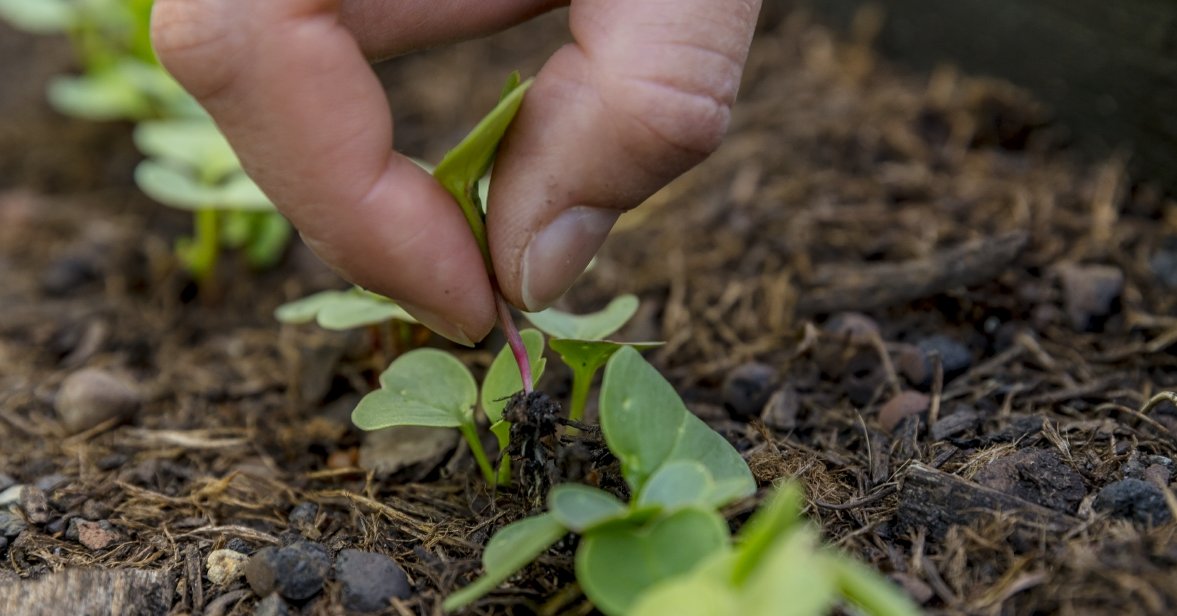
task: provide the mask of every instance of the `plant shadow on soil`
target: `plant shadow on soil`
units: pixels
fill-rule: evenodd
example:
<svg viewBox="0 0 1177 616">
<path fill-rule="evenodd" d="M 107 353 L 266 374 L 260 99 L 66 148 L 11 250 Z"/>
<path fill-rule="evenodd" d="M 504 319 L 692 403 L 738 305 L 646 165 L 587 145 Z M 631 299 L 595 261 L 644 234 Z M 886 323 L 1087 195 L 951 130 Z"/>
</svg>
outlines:
<svg viewBox="0 0 1177 616">
<path fill-rule="evenodd" d="M 720 152 L 622 219 L 596 267 L 564 302 L 567 309 L 591 310 L 621 291 L 637 293 L 644 302 L 625 339 L 668 341 L 647 356 L 673 381 L 692 409 L 741 449 L 762 486 L 791 477 L 804 483 L 811 517 L 835 545 L 886 571 L 931 613 L 1170 613 L 1177 608 L 1177 548 L 1170 481 L 1177 447 L 1177 408 L 1164 400 L 1141 412 L 1152 395 L 1177 386 L 1177 204 L 1124 174 L 1120 158 L 1086 164 L 1073 158 L 1044 108 L 1005 84 L 947 71 L 919 78 L 887 66 L 865 42 L 843 41 L 797 12 L 765 21 L 754 46 L 729 137 Z M 0 111 L 0 480 L 41 486 L 48 495 L 49 513 L 0 543 L 0 608 L 63 568 L 143 569 L 160 575 L 112 585 L 139 589 L 159 613 L 250 614 L 259 600 L 242 580 L 215 586 L 203 573 L 208 553 L 225 546 L 247 552 L 307 537 L 335 551 L 354 547 L 386 553 L 401 562 L 416 592 L 388 613 L 435 613 L 443 597 L 478 574 L 480 549 L 494 530 L 524 514 L 524 500 L 508 489 L 489 494 L 464 448 L 451 448 L 391 475 L 359 468 L 364 438 L 348 422 L 350 407 L 377 373 L 363 338 L 278 326 L 269 315 L 280 302 L 341 283 L 297 245 L 278 271 L 249 276 L 230 260 L 222 269 L 223 294 L 216 303 L 195 298 L 168 255 L 188 220 L 135 194 L 129 178 L 135 158 L 126 125 L 93 126 L 54 117 L 37 94 L 46 77 L 69 64 L 61 42 L 30 38 L 0 30 L 4 84 Z M 559 13 L 497 37 L 395 60 L 379 69 L 395 87 L 399 148 L 435 160 L 493 101 L 501 76 L 517 68 L 530 75 L 563 38 Z M 559 545 L 470 613 L 592 613 L 573 585 L 572 545 Z M 100 368 L 134 384 L 142 401 L 138 413 L 71 432 L 53 410 L 63 379 L 82 368 Z M 108 522 L 114 540 L 97 548 L 70 537 L 71 518 Z M 292 609 L 305 614 L 340 613 L 339 583 Z M 591 451 L 562 478 L 610 482 Z M 38 586 L 41 599 L 79 602 L 76 581 Z M 562 400 L 569 376 L 553 368 L 541 387 Z M 458 351 L 475 370 L 489 365 L 489 350 Z M 752 500 L 727 512 L 737 526 L 757 504 Z M 308 501 L 318 514 L 296 523 L 290 512 Z"/>
</svg>

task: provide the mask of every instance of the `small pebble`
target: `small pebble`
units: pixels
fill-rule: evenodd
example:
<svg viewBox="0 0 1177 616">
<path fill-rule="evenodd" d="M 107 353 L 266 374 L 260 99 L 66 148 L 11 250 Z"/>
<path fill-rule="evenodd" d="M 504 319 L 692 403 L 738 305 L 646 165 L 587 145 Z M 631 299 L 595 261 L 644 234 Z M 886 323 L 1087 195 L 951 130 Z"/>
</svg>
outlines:
<svg viewBox="0 0 1177 616">
<path fill-rule="evenodd" d="M 785 431 L 794 429 L 797 424 L 797 416 L 800 409 L 800 399 L 796 388 L 790 383 L 786 383 L 775 391 L 764 406 L 761 417 L 765 424 L 772 428 Z"/>
<path fill-rule="evenodd" d="M 1124 274 L 1119 268 L 1105 265 L 1084 265 L 1068 264 L 1059 267 L 1059 274 L 1064 295 L 1064 307 L 1073 327 L 1079 331 L 1090 331 L 1099 328 L 1100 324 L 1112 311 L 1124 288 Z"/>
<path fill-rule="evenodd" d="M 226 585 L 241 577 L 244 573 L 245 563 L 250 559 L 247 555 L 228 549 L 219 549 L 211 552 L 208 556 L 206 562 L 207 578 L 216 585 Z"/>
<path fill-rule="evenodd" d="M 756 362 L 750 362 L 741 365 L 729 372 L 722 385 L 722 396 L 724 405 L 734 418 L 746 420 L 760 415 L 773 392 L 777 379 L 777 371 L 771 366 Z"/>
<path fill-rule="evenodd" d="M 14 537 L 19 534 L 27 528 L 27 524 L 19 514 L 6 510 L 0 509 L 0 536 L 5 537 Z"/>
<path fill-rule="evenodd" d="M 843 312 L 831 316 L 825 323 L 822 328 L 824 332 L 839 341 L 844 341 L 852 346 L 868 346 L 872 344 L 874 339 L 879 335 L 880 329 L 876 321 L 866 315 L 855 312 Z"/>
<path fill-rule="evenodd" d="M 137 411 L 142 401 L 141 395 L 132 385 L 106 371 L 97 369 L 83 369 L 72 374 L 64 380 L 55 402 L 55 408 L 65 427 L 72 433 L 81 432 L 112 419 L 128 419 Z"/>
<path fill-rule="evenodd" d="M 93 551 L 106 549 L 119 540 L 120 536 L 109 521 L 104 520 L 97 522 L 93 522 L 78 518 L 76 518 L 70 522 L 70 528 L 76 528 L 78 542 Z"/>
<path fill-rule="evenodd" d="M 51 509 L 45 492 L 36 486 L 25 486 L 21 493 L 20 506 L 28 521 L 36 525 L 42 525 L 48 522 L 51 516 Z"/>
<path fill-rule="evenodd" d="M 390 428 L 365 433 L 359 453 L 359 464 L 362 468 L 375 471 L 377 475 L 384 476 L 412 466 L 433 464 L 440 460 L 457 445 L 460 438 L 458 431 L 447 428 L 438 428 L 419 426 L 397 426 Z"/>
<path fill-rule="evenodd" d="M 378 553 L 349 549 L 340 552 L 335 565 L 336 578 L 341 584 L 341 601 L 345 609 L 358 612 L 377 612 L 389 608 L 392 597 L 406 599 L 412 595 L 412 588 L 405 573 L 397 563 L 388 557 Z"/>
<path fill-rule="evenodd" d="M 251 555 L 254 551 L 253 547 L 246 541 L 238 537 L 231 538 L 226 544 L 224 548 L 247 555 Z"/>
<path fill-rule="evenodd" d="M 97 279 L 99 273 L 91 260 L 79 255 L 68 255 L 52 262 L 42 273 L 40 282 L 42 290 L 48 295 L 60 297 L 75 293 L 85 285 Z"/>
<path fill-rule="evenodd" d="M 39 478 L 34 482 L 34 486 L 47 493 L 52 493 L 53 491 L 69 482 L 69 478 L 63 474 L 57 473 L 46 475 Z"/>
<path fill-rule="evenodd" d="M 930 397 L 919 392 L 909 391 L 903 391 L 884 404 L 880 411 L 879 416 L 880 425 L 888 432 L 892 431 L 904 418 L 922 413 L 928 410 L 930 403 Z"/>
<path fill-rule="evenodd" d="M 283 599 L 276 592 L 269 594 L 266 598 L 259 602 L 254 613 L 257 616 L 289 616 L 289 608 Z"/>
<path fill-rule="evenodd" d="M 1164 241 L 1161 248 L 1150 258 L 1150 268 L 1162 285 L 1171 289 L 1177 289 L 1177 236 L 1171 236 Z"/>
<path fill-rule="evenodd" d="M 1156 526 L 1167 523 L 1171 518 L 1171 513 L 1160 488 L 1146 481 L 1128 478 L 1110 484 L 1104 487 L 1095 498 L 1093 505 L 1095 510 L 1106 513 L 1114 517 L 1129 519 L 1141 524 Z"/>
<path fill-rule="evenodd" d="M 0 473 L 0 492 L 2 492 L 13 486 L 17 483 L 15 479 L 9 475 L 4 473 Z"/>
<path fill-rule="evenodd" d="M 897 367 L 915 387 L 925 388 L 933 384 L 935 365 L 933 358 L 934 354 L 939 356 L 945 382 L 965 372 L 972 365 L 972 355 L 968 348 L 960 342 L 946 336 L 938 335 L 920 340 L 917 344 L 907 346 L 900 352 L 896 362 Z"/>
<path fill-rule="evenodd" d="M 288 516 L 288 522 L 290 526 L 306 537 L 313 540 L 318 539 L 321 534 L 316 526 L 316 519 L 318 512 L 318 505 L 312 502 L 302 502 L 293 508 Z"/>
<path fill-rule="evenodd" d="M 247 562 L 244 569 L 246 580 L 257 596 L 266 596 L 276 591 L 284 598 L 295 601 L 303 601 L 320 592 L 331 569 L 331 562 L 328 551 L 321 545 L 305 541 L 299 541 L 282 548 L 266 547 L 255 553 Z"/>
<path fill-rule="evenodd" d="M 68 523 L 71 518 L 65 517 L 56 517 L 49 521 L 45 526 L 45 532 L 54 536 L 62 534 L 66 531 Z"/>
</svg>

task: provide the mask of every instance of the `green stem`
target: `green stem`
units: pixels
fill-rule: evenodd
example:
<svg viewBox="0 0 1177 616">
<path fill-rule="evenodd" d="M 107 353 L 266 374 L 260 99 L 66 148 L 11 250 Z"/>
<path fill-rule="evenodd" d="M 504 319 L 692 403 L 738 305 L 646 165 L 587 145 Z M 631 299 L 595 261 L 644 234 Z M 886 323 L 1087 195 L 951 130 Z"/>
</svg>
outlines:
<svg viewBox="0 0 1177 616">
<path fill-rule="evenodd" d="M 219 251 L 219 222 L 218 210 L 211 208 L 203 208 L 196 211 L 194 223 L 194 254 L 190 264 L 193 269 L 193 275 L 203 284 L 212 278 L 216 268 Z"/>
<path fill-rule="evenodd" d="M 595 369 L 586 370 L 583 366 L 579 368 L 573 368 L 573 375 L 569 417 L 572 421 L 581 421 L 583 418 L 593 378 L 595 374 Z"/>
<path fill-rule="evenodd" d="M 460 430 L 467 442 L 478 464 L 487 483 L 492 487 L 496 485 L 496 473 L 487 457 L 474 425 L 471 423 L 461 425 Z"/>
</svg>

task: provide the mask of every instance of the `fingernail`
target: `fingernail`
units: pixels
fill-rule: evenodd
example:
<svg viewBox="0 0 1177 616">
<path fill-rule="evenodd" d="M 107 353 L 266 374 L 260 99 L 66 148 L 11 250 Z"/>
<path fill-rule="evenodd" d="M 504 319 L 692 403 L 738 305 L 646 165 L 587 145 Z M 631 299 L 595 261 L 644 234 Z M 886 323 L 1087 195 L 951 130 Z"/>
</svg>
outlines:
<svg viewBox="0 0 1177 616">
<path fill-rule="evenodd" d="M 619 211 L 580 206 L 567 209 L 533 237 L 523 253 L 521 287 L 522 299 L 528 310 L 532 312 L 544 309 L 567 291 L 587 266 L 602 244 L 619 216 Z"/>
<path fill-rule="evenodd" d="M 455 343 L 468 347 L 474 347 L 474 341 L 462 331 L 461 327 L 451 322 L 432 311 L 403 301 L 397 301 L 398 304 L 423 325 L 435 333 Z"/>
</svg>

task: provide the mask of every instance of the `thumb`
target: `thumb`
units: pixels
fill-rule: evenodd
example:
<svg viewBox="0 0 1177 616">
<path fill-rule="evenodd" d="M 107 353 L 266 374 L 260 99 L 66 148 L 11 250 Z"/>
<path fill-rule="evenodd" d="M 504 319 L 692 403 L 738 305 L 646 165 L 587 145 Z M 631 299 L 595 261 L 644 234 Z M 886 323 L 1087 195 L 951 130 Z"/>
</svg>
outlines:
<svg viewBox="0 0 1177 616">
<path fill-rule="evenodd" d="M 567 290 L 591 260 L 621 213 L 635 206 L 715 150 L 727 129 L 761 0 L 573 0 L 569 23 L 576 42 L 559 50 L 542 69 L 497 157 L 487 222 L 492 254 L 501 289 L 509 301 L 532 312 L 548 306 Z"/>
</svg>

